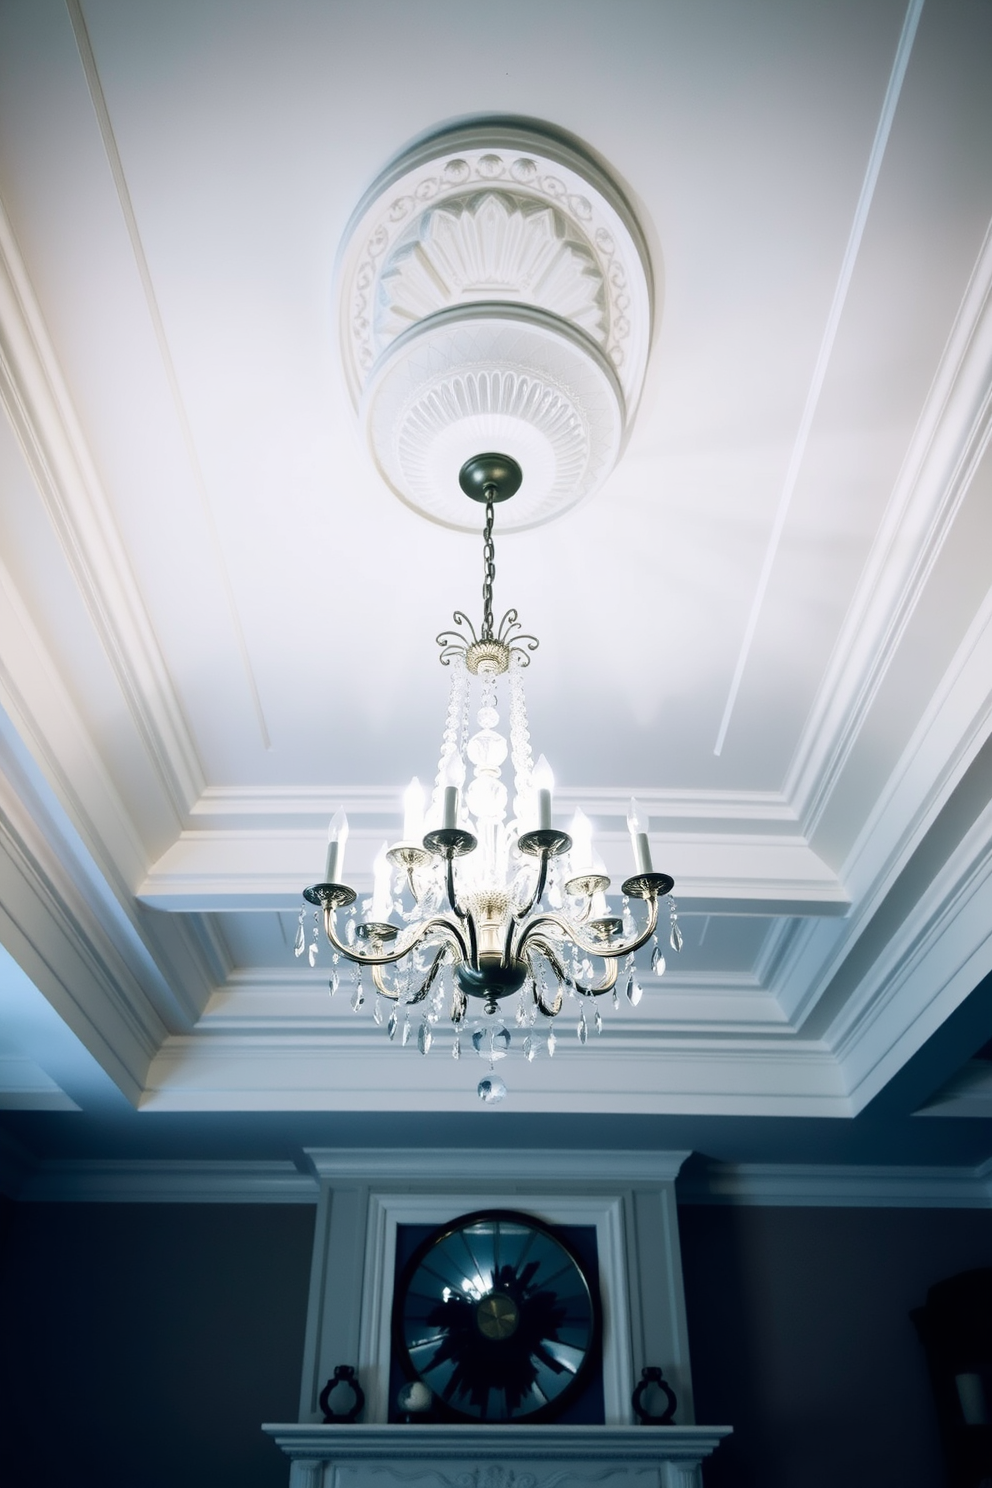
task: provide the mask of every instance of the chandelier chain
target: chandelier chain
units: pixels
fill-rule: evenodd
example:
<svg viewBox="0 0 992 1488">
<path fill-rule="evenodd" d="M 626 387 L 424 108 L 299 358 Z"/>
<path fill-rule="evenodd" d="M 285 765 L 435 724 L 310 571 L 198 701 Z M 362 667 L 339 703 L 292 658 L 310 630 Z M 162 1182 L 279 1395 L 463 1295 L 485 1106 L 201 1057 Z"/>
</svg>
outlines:
<svg viewBox="0 0 992 1488">
<path fill-rule="evenodd" d="M 483 532 L 484 546 L 483 616 L 482 639 L 493 640 L 493 588 L 495 577 L 495 555 L 493 537 L 494 511 L 493 495 L 496 487 L 486 486 L 486 518 Z"/>
</svg>

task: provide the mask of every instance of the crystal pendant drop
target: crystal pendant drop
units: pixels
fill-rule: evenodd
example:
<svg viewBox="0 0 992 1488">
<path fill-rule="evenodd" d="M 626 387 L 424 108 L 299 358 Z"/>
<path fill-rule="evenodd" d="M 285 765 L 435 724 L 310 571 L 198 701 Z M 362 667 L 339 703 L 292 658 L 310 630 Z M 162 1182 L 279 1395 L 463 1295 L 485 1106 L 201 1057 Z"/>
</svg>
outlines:
<svg viewBox="0 0 992 1488">
<path fill-rule="evenodd" d="M 340 988 L 340 977 L 337 970 L 333 969 L 328 982 L 329 994 L 332 998 Z"/>
<path fill-rule="evenodd" d="M 588 1037 L 588 1029 L 586 1019 L 585 1008 L 581 1013 L 577 1029 L 577 1037 L 580 1045 L 585 1045 Z"/>
<path fill-rule="evenodd" d="M 537 1046 L 534 1037 L 529 1035 L 524 1040 L 522 1046 L 522 1051 L 529 1062 L 533 1061 L 537 1052 Z"/>
<path fill-rule="evenodd" d="M 412 1033 L 412 1025 L 408 1016 L 404 1021 L 401 1037 L 401 1044 L 404 1048 L 408 1044 Z"/>
<path fill-rule="evenodd" d="M 666 966 L 666 960 L 656 939 L 651 958 L 651 969 L 654 974 L 660 977 L 665 974 Z"/>
<path fill-rule="evenodd" d="M 597 1035 L 602 1034 L 603 1024 L 603 1019 L 599 1007 L 597 1006 L 594 1012 L 594 1025 Z"/>
<path fill-rule="evenodd" d="M 504 1100 L 508 1089 L 502 1079 L 497 1076 L 490 1076 L 480 1080 L 477 1088 L 479 1097 L 485 1104 L 492 1104 Z"/>
<path fill-rule="evenodd" d="M 549 1057 L 553 1057 L 554 1055 L 557 1041 L 553 1028 L 549 1032 L 547 1040 L 547 1046 Z"/>
<path fill-rule="evenodd" d="M 397 1011 L 394 1007 L 390 1014 L 387 1025 L 387 1033 L 390 1040 L 394 1039 L 398 1024 L 398 1015 Z"/>
<path fill-rule="evenodd" d="M 377 992 L 373 1005 L 372 1014 L 374 1023 L 378 1026 L 382 1026 L 383 1020 L 383 1015 L 381 998 Z"/>
<path fill-rule="evenodd" d="M 476 1053 L 483 1058 L 488 1058 L 488 1052 L 484 1046 L 486 1038 L 485 1030 L 480 1028 L 474 1031 L 471 1036 L 471 1040 Z"/>
<path fill-rule="evenodd" d="M 457 1029 L 454 1034 L 452 1049 L 452 1058 L 456 1060 L 460 1059 L 461 1054 L 460 1037 Z"/>
<path fill-rule="evenodd" d="M 304 923 L 304 912 L 301 910 L 299 918 L 297 932 L 294 947 L 294 953 L 297 958 L 301 956 L 306 948 L 306 935 Z"/>
<path fill-rule="evenodd" d="M 359 1011 L 364 1004 L 365 998 L 360 976 L 354 989 L 351 999 L 351 1006 L 354 1011 Z"/>
<path fill-rule="evenodd" d="M 511 1036 L 508 1030 L 501 1024 L 492 1030 L 491 1041 L 491 1059 L 496 1060 L 504 1058 L 510 1050 Z"/>
<path fill-rule="evenodd" d="M 431 1047 L 433 1041 L 433 1037 L 429 1022 L 425 1018 L 421 1023 L 418 1033 L 418 1046 L 419 1052 L 423 1055 L 427 1055 Z"/>
<path fill-rule="evenodd" d="M 682 950 L 683 940 L 677 921 L 673 920 L 671 925 L 670 940 L 671 948 L 678 953 Z"/>
<path fill-rule="evenodd" d="M 613 1006 L 615 1011 L 619 1011 L 620 1005 L 619 992 L 616 984 L 614 984 L 612 996 Z"/>
<path fill-rule="evenodd" d="M 625 991 L 626 996 L 631 1005 L 635 1007 L 639 1004 L 642 996 L 642 989 L 634 971 L 632 969 L 628 975 Z"/>
<path fill-rule="evenodd" d="M 318 954 L 318 943 L 315 938 L 309 945 L 308 956 L 310 968 L 315 966 Z"/>
</svg>

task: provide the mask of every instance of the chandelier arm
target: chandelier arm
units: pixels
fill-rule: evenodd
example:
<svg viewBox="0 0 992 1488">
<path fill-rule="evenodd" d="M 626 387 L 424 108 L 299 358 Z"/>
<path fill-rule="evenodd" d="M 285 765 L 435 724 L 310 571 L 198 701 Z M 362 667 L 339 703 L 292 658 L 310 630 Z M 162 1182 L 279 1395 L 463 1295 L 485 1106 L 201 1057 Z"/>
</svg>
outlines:
<svg viewBox="0 0 992 1488">
<path fill-rule="evenodd" d="M 371 968 L 372 978 L 376 991 L 392 1001 L 398 1003 L 401 995 L 398 989 L 393 992 L 385 983 L 383 968 L 379 965 L 373 964 Z"/>
<path fill-rule="evenodd" d="M 605 980 L 599 985 L 587 986 L 569 977 L 563 963 L 552 948 L 549 947 L 543 951 L 560 981 L 570 981 L 578 994 L 587 997 L 597 997 L 611 991 L 616 983 L 619 971 L 619 963 L 617 959 L 603 957 Z"/>
<path fill-rule="evenodd" d="M 326 906 L 324 913 L 325 932 L 332 948 L 351 962 L 360 966 L 382 966 L 399 961 L 413 950 L 431 934 L 441 934 L 453 941 L 462 959 L 468 960 L 468 949 L 459 927 L 446 917 L 437 916 L 412 929 L 404 940 L 392 952 L 363 954 L 348 946 L 337 937 L 334 922 L 334 906 Z"/>
<path fill-rule="evenodd" d="M 450 853 L 446 858 L 446 888 L 449 905 L 453 913 L 461 922 L 468 935 L 468 947 L 466 951 L 463 939 L 460 943 L 462 958 L 474 967 L 478 967 L 478 943 L 477 930 L 474 918 L 469 912 L 461 908 L 457 899 L 454 880 L 454 857 Z"/>
<path fill-rule="evenodd" d="M 543 1000 L 537 975 L 537 969 L 531 955 L 528 955 L 527 963 L 530 968 L 533 980 L 534 998 L 538 1009 L 545 1017 L 552 1018 L 560 1013 L 563 1003 L 563 992 L 560 985 L 555 1002 L 550 1006 L 546 1005 Z M 551 948 L 544 942 L 534 940 L 534 950 L 545 956 L 554 970 Z"/>
<path fill-rule="evenodd" d="M 587 953 L 607 960 L 620 958 L 637 950 L 649 940 L 657 926 L 659 905 L 657 896 L 651 896 L 648 901 L 649 905 L 648 923 L 645 929 L 626 942 L 592 943 L 576 932 L 576 927 L 557 914 L 549 912 L 535 919 L 524 929 L 517 946 L 517 957 L 521 956 L 528 940 L 546 926 L 553 926 L 562 932 L 565 937 Z"/>
<path fill-rule="evenodd" d="M 515 959 L 512 948 L 515 933 L 522 922 L 540 901 L 546 885 L 549 854 L 542 853 L 534 891 L 525 905 L 513 913 L 507 930 L 505 956 L 506 961 Z M 518 955 L 522 945 L 522 940 L 516 949 Z"/>
</svg>

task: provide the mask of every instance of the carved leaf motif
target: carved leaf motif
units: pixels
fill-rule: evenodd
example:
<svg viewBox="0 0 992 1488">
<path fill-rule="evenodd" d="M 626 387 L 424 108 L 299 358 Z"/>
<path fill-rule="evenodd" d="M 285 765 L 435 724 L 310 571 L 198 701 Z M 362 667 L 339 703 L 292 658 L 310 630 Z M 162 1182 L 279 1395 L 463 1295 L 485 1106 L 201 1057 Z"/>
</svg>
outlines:
<svg viewBox="0 0 992 1488">
<path fill-rule="evenodd" d="M 376 329 L 380 345 L 386 344 L 410 325 L 450 305 L 493 298 L 534 304 L 574 323 L 604 346 L 607 338 L 606 293 L 594 255 L 566 235 L 565 225 L 552 207 L 541 207 L 508 193 L 489 191 L 427 211 L 420 221 L 417 239 L 399 246 L 380 277 Z"/>
</svg>

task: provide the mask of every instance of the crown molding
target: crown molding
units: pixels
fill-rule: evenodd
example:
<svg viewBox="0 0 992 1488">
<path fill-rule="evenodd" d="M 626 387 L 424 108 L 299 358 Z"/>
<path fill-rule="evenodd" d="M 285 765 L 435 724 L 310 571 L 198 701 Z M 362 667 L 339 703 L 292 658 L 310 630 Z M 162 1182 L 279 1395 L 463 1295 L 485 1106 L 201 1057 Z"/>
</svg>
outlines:
<svg viewBox="0 0 992 1488">
<path fill-rule="evenodd" d="M 647 1115 L 848 1116 L 853 1114 L 838 1061 L 819 1043 L 794 1040 L 788 1033 L 722 1037 L 718 1042 L 705 1033 L 681 1036 L 633 1025 L 613 1032 L 608 1020 L 600 1041 L 586 1050 L 560 1030 L 553 1060 L 542 1053 L 532 1064 L 519 1058 L 500 1068 L 511 1090 L 505 1104 L 488 1108 L 495 1124 L 505 1111 Z M 475 1084 L 489 1066 L 468 1052 L 457 1062 L 451 1058 L 449 1038 L 438 1038 L 431 1053 L 430 1085 L 424 1082 L 421 1056 L 414 1047 L 400 1048 L 366 1017 L 330 1029 L 264 1036 L 220 1032 L 167 1038 L 150 1066 L 140 1105 L 146 1111 L 430 1111 L 461 1114 L 479 1107 Z"/>
<path fill-rule="evenodd" d="M 680 1177 L 677 1187 L 679 1204 L 726 1204 L 769 1207 L 892 1208 L 992 1208 L 992 1165 L 987 1162 L 977 1167 L 796 1165 L 782 1164 L 711 1164 L 705 1171 Z"/>
<path fill-rule="evenodd" d="M 700 1171 L 681 1173 L 688 1151 L 547 1150 L 537 1149 L 304 1149 L 303 1158 L 310 1171 L 301 1171 L 291 1161 L 126 1159 L 38 1159 L 0 1130 L 0 1192 L 20 1202 L 75 1202 L 316 1204 L 321 1183 L 337 1186 L 397 1184 L 405 1188 L 475 1180 L 483 1162 L 488 1181 L 573 1187 L 591 1184 L 651 1185 L 675 1181 L 678 1205 L 715 1204 L 768 1207 L 887 1208 L 992 1208 L 992 1160 L 972 1168 L 892 1165 L 744 1164 L 712 1163 Z"/>
<path fill-rule="evenodd" d="M 838 878 L 801 838 L 785 834 L 681 831 L 651 833 L 656 859 L 675 874 L 680 906 L 699 912 L 824 915 L 845 914 L 850 901 Z M 240 830 L 210 829 L 185 831 L 150 869 L 137 895 L 151 907 L 176 912 L 263 909 L 293 910 L 299 907 L 302 887 L 319 872 L 325 849 L 326 829 L 257 827 Z M 371 865 L 384 833 L 381 826 L 352 828 L 348 849 L 349 881 L 360 893 L 371 891 Z M 609 873 L 618 883 L 630 872 L 630 846 L 627 831 L 599 832 L 596 841 Z"/>
<path fill-rule="evenodd" d="M 730 832 L 751 831 L 785 834 L 790 827 L 799 835 L 799 818 L 784 796 L 775 791 L 687 790 L 640 786 L 612 787 L 560 787 L 555 792 L 556 809 L 567 814 L 581 807 L 590 817 L 624 820 L 631 795 L 635 795 L 644 813 L 657 823 L 695 820 L 714 824 L 713 830 Z M 205 788 L 188 813 L 198 828 L 243 829 L 263 824 L 288 828 L 323 827 L 338 808 L 343 808 L 352 819 L 364 816 L 401 818 L 403 786 L 258 786 L 212 786 Z"/>
<path fill-rule="evenodd" d="M 478 1181 L 483 1170 L 486 1184 L 500 1182 L 553 1184 L 570 1187 L 599 1183 L 646 1184 L 674 1182 L 690 1151 L 570 1150 L 495 1147 L 480 1149 L 436 1148 L 304 1149 L 306 1159 L 317 1179 L 332 1185 L 396 1183 L 404 1187 L 427 1184 L 436 1189 L 448 1182 Z"/>
<path fill-rule="evenodd" d="M 107 933 L 119 942 L 165 1022 L 178 1027 L 195 1022 L 228 960 L 211 953 L 210 936 L 201 926 L 177 918 L 153 924 L 134 901 L 133 888 L 147 868 L 147 852 L 83 721 L 63 683 L 7 569 L 0 560 L 0 633 L 4 637 L 0 664 L 0 768 L 25 804 L 24 831 L 33 817 L 37 831 L 55 846 L 61 871 L 70 871 L 77 886 L 85 888 L 95 913 L 102 915 Z"/>
<path fill-rule="evenodd" d="M 177 823 L 181 824 L 205 785 L 203 770 L 97 470 L 83 434 L 6 213 L 0 203 L 0 397 L 48 517 L 113 672 L 134 725 Z"/>
<path fill-rule="evenodd" d="M 317 1186 L 312 1174 L 300 1172 L 290 1161 L 250 1161 L 86 1159 L 64 1160 L 44 1160 L 23 1181 L 17 1196 L 20 1201 L 38 1202 L 230 1203 L 243 1204 L 317 1203 Z"/>
</svg>

